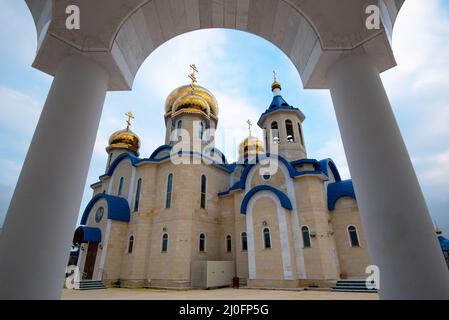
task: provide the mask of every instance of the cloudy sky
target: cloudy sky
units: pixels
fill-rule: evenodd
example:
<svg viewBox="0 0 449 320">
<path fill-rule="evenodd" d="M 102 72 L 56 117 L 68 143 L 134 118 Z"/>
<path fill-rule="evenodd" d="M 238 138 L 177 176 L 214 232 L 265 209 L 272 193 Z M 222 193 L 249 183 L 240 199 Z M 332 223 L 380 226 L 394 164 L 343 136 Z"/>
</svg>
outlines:
<svg viewBox="0 0 449 320">
<path fill-rule="evenodd" d="M 274 45 L 253 35 L 237 31 L 217 29 L 198 31 L 180 36 L 166 43 L 153 52 L 140 69 L 132 91 L 108 93 L 106 100 L 83 198 L 82 210 L 91 197 L 90 185 L 103 173 L 107 157 L 104 149 L 111 133 L 125 127 L 124 113 L 131 110 L 135 115 L 132 129 L 142 138 L 141 156 L 148 157 L 152 151 L 164 142 L 163 108 L 166 97 L 173 89 L 188 82 L 189 64 L 195 63 L 199 69 L 198 82 L 212 91 L 218 99 L 220 110 L 219 119 L 218 144 L 231 161 L 236 158 L 236 146 L 247 134 L 245 121 L 250 118 L 254 124 L 271 101 L 272 70 L 276 70 L 283 87 L 283 97 L 291 104 L 300 108 L 306 116 L 304 132 L 309 158 L 334 158 L 344 179 L 350 177 L 329 92 L 325 90 L 303 90 L 298 73 L 288 58 Z M 392 43 L 399 66 L 381 75 L 388 93 L 433 218 L 449 234 L 449 6 L 445 0 L 407 0 L 397 21 Z M 0 155 L 0 226 L 4 219 L 20 170 L 51 83 L 52 78 L 31 67 L 36 47 L 35 27 L 24 1 L 0 0 Z"/>
</svg>

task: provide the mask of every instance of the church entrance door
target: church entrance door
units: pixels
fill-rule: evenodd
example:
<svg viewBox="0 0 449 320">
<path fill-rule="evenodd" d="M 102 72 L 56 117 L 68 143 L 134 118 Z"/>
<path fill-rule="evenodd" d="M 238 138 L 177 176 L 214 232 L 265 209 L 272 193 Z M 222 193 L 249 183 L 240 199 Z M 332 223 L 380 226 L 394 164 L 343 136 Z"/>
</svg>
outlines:
<svg viewBox="0 0 449 320">
<path fill-rule="evenodd" d="M 84 268 L 83 279 L 88 280 L 92 280 L 95 264 L 98 246 L 98 242 L 89 242 L 87 254 L 85 263 Z"/>
</svg>

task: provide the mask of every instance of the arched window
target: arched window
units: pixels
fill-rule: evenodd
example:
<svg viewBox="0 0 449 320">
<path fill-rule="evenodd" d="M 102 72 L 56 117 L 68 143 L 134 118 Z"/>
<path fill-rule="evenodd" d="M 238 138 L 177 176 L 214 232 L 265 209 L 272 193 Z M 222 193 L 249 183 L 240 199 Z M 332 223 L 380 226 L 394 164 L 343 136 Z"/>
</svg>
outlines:
<svg viewBox="0 0 449 320">
<path fill-rule="evenodd" d="M 294 134 L 292 121 L 290 120 L 286 120 L 285 122 L 287 137 L 287 141 L 290 142 L 294 142 L 295 140 Z"/>
<path fill-rule="evenodd" d="M 241 235 L 242 247 L 242 251 L 247 251 L 247 236 L 246 232 L 243 232 Z"/>
<path fill-rule="evenodd" d="M 128 246 L 128 253 L 131 254 L 133 250 L 134 238 L 135 237 L 131 235 L 129 239 Z"/>
<path fill-rule="evenodd" d="M 303 243 L 304 248 L 307 248 L 311 247 L 311 242 L 309 228 L 307 226 L 303 226 L 301 229 L 302 233 Z"/>
<path fill-rule="evenodd" d="M 200 207 L 204 209 L 205 207 L 206 209 L 206 193 L 207 179 L 205 175 L 202 175 L 201 178 L 201 188 L 200 203 Z"/>
<path fill-rule="evenodd" d="M 168 250 L 168 234 L 166 233 L 164 233 L 162 237 L 162 243 L 161 252 L 167 252 Z"/>
<path fill-rule="evenodd" d="M 232 240 L 231 235 L 227 235 L 226 238 L 226 252 L 231 252 L 232 250 Z"/>
<path fill-rule="evenodd" d="M 302 128 L 300 123 L 298 123 L 298 128 L 300 140 L 302 145 L 304 146 L 304 140 Z"/>
<path fill-rule="evenodd" d="M 111 164 L 112 160 L 112 153 L 110 153 L 108 158 L 107 165 L 107 169 L 105 170 L 108 170 Z"/>
<path fill-rule="evenodd" d="M 118 193 L 117 191 L 118 196 L 121 196 L 123 191 L 124 178 L 122 177 L 121 177 L 119 182 Z"/>
<path fill-rule="evenodd" d="M 205 252 L 205 244 L 206 238 L 204 234 L 202 234 L 204 233 L 200 234 L 199 243 L 199 251 L 201 252 Z"/>
<path fill-rule="evenodd" d="M 182 120 L 178 120 L 177 124 L 176 128 L 177 126 L 177 129 L 182 129 L 183 125 L 183 121 Z"/>
<path fill-rule="evenodd" d="M 356 247 L 360 246 L 358 236 L 357 231 L 355 226 L 349 226 L 348 229 L 349 238 L 351 246 L 352 247 Z"/>
<path fill-rule="evenodd" d="M 271 125 L 271 133 L 273 136 L 273 141 L 275 144 L 279 144 L 280 142 L 279 132 L 278 123 L 276 122 L 272 122 Z"/>
<path fill-rule="evenodd" d="M 199 131 L 198 133 L 199 139 L 203 139 L 204 131 L 204 123 L 202 122 L 200 122 L 199 127 Z"/>
<path fill-rule="evenodd" d="M 170 173 L 167 178 L 166 198 L 165 204 L 165 208 L 169 208 L 171 207 L 171 203 L 173 184 L 173 175 L 174 174 Z"/>
<path fill-rule="evenodd" d="M 268 228 L 264 228 L 263 231 L 264 247 L 265 248 L 271 248 L 271 241 L 270 230 Z"/>
<path fill-rule="evenodd" d="M 139 178 L 137 184 L 135 197 L 134 208 L 134 212 L 137 212 L 139 208 L 140 197 L 142 184 L 142 180 L 143 179 Z"/>
</svg>

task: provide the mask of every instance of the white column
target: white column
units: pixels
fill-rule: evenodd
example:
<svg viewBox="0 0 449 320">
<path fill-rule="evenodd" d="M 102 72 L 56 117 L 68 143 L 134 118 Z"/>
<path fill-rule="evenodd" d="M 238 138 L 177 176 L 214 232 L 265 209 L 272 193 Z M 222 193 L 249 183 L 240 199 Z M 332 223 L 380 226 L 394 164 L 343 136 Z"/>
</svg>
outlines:
<svg viewBox="0 0 449 320">
<path fill-rule="evenodd" d="M 449 273 L 443 259 L 428 210 L 415 173 L 377 69 L 367 55 L 353 55 L 340 60 L 329 70 L 328 77 L 329 85 L 353 182 L 373 264 L 379 265 L 380 271 L 380 298 L 385 299 L 449 299 Z"/>
<path fill-rule="evenodd" d="M 37 126 L 12 198 L 5 222 L 0 243 L 0 299 L 59 299 L 62 290 L 65 270 L 85 184 L 108 84 L 108 74 L 103 68 L 86 58 L 71 56 L 62 61 L 56 74 Z"/>
</svg>

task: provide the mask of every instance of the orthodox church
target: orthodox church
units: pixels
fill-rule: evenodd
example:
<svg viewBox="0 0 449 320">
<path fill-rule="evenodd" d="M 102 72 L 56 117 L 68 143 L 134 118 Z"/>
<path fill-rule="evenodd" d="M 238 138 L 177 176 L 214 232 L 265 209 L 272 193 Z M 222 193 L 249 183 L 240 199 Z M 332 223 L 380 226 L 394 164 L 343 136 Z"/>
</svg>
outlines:
<svg viewBox="0 0 449 320">
<path fill-rule="evenodd" d="M 264 133 L 264 142 L 250 135 L 239 146 L 240 160 L 229 164 L 226 157 L 214 144 L 212 132 L 218 127 L 219 111 L 217 100 L 209 90 L 196 84 L 195 71 L 191 74 L 192 84 L 180 87 L 171 92 L 166 101 L 164 121 L 166 127 L 165 142 L 148 157 L 140 157 L 139 152 L 141 141 L 130 129 L 130 113 L 127 127 L 112 134 L 106 149 L 108 156 L 105 172 L 92 186 L 93 196 L 83 213 L 80 226 L 75 232 L 74 242 L 81 244 L 78 264 L 83 280 L 101 280 L 107 286 L 119 284 L 128 287 L 192 288 L 205 273 L 228 275 L 224 283 L 230 285 L 232 277 L 238 277 L 242 283 L 252 287 L 304 287 L 309 286 L 330 287 L 339 279 L 366 277 L 365 270 L 370 260 L 351 179 L 343 181 L 332 159 L 317 160 L 308 158 L 302 126 L 305 117 L 301 110 L 288 104 L 281 94 L 281 85 L 276 79 L 272 85 L 273 98 L 266 111 L 262 113 L 257 123 Z"/>
</svg>

